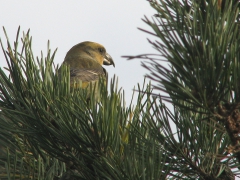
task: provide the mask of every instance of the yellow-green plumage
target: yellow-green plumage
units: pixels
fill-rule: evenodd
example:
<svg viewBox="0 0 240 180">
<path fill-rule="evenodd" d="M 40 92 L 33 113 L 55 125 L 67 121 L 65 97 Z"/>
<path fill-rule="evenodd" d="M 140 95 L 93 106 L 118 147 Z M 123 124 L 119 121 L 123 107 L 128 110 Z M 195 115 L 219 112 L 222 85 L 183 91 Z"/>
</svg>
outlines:
<svg viewBox="0 0 240 180">
<path fill-rule="evenodd" d="M 106 77 L 106 72 L 102 65 L 113 65 L 114 67 L 114 62 L 110 55 L 107 53 L 105 47 L 100 44 L 93 42 L 86 41 L 78 44 L 72 47 L 67 53 L 63 63 L 70 66 L 70 79 L 71 85 L 72 87 L 81 86 L 81 88 L 85 88 L 90 86 L 89 85 L 91 82 L 93 85 L 98 82 L 100 76 L 105 77 Z"/>
</svg>

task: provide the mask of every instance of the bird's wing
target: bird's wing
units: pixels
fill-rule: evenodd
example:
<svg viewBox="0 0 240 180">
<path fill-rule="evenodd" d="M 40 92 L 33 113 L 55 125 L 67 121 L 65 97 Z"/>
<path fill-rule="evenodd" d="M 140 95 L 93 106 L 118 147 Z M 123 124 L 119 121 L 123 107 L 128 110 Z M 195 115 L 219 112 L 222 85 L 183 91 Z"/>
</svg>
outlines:
<svg viewBox="0 0 240 180">
<path fill-rule="evenodd" d="M 80 80 L 84 82 L 95 81 L 99 79 L 99 76 L 104 75 L 105 75 L 104 69 L 102 67 L 97 69 L 86 68 L 82 68 L 78 69 L 74 68 L 70 68 L 70 76 L 71 78 Z"/>
</svg>

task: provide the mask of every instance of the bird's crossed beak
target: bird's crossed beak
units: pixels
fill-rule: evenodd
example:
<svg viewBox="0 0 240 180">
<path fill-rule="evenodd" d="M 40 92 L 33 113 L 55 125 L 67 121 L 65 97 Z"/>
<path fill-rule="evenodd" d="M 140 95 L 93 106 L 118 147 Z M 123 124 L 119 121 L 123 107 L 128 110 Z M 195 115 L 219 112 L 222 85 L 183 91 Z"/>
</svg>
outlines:
<svg viewBox="0 0 240 180">
<path fill-rule="evenodd" d="M 104 58 L 103 65 L 113 65 L 115 67 L 114 61 L 113 60 L 111 56 L 107 53 L 106 53 Z"/>
</svg>

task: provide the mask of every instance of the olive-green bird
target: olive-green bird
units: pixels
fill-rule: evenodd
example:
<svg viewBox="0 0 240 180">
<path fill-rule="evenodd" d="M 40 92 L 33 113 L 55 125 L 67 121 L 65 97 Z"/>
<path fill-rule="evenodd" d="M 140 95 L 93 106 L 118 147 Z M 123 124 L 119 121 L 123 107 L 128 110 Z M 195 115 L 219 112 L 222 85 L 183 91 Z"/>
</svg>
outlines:
<svg viewBox="0 0 240 180">
<path fill-rule="evenodd" d="M 100 76 L 105 77 L 106 77 L 106 70 L 101 66 L 104 65 L 111 65 L 115 66 L 114 62 L 112 58 L 106 51 L 106 50 L 103 45 L 93 42 L 85 41 L 87 42 L 82 42 L 72 47 L 67 53 L 63 63 L 69 65 L 70 67 L 70 77 L 71 87 L 73 87 L 78 86 L 78 82 L 81 81 L 81 88 L 87 88 L 90 83 L 94 83 L 98 82 Z"/>
</svg>

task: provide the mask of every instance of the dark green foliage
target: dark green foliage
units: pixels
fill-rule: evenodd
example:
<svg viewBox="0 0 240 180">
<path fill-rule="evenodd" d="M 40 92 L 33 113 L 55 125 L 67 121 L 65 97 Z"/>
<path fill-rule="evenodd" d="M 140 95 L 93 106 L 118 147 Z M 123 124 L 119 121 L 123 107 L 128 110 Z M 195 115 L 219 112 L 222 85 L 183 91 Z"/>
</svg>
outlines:
<svg viewBox="0 0 240 180">
<path fill-rule="evenodd" d="M 234 179 L 234 175 L 239 174 L 238 167 L 239 169 L 240 155 L 239 151 L 240 119 L 239 108 L 240 103 L 239 94 L 239 88 L 240 76 L 239 72 L 240 52 L 239 1 L 221 0 L 205 0 L 201 1 L 195 0 L 190 1 L 188 0 L 179 1 L 175 0 L 150 1 L 151 6 L 157 11 L 152 20 L 146 17 L 142 20 L 151 27 L 152 31 L 141 30 L 154 36 L 157 40 L 148 42 L 160 53 L 156 55 L 147 54 L 136 56 L 126 56 L 130 59 L 137 58 L 146 59 L 142 65 L 150 71 L 147 77 L 154 81 L 153 85 L 155 96 L 172 104 L 174 109 L 170 119 L 166 121 L 162 126 L 166 131 L 164 135 L 166 144 L 165 149 L 171 151 L 171 148 L 178 148 L 174 158 L 172 156 L 171 176 L 180 179 L 186 178 L 191 179 Z M 164 121 L 165 116 L 161 117 L 160 122 Z M 166 137 L 170 137 L 171 141 L 168 142 Z M 170 126 L 169 122 L 174 122 Z M 165 126 L 169 123 L 169 127 Z"/>
<path fill-rule="evenodd" d="M 7 48 L 1 42 L 8 68 L 0 70 L 0 179 L 84 179 L 145 180 L 179 179 L 230 180 L 239 175 L 239 163 L 240 159 L 238 138 L 240 132 L 239 97 L 239 50 L 240 46 L 239 25 L 239 2 L 224 0 L 183 1 L 171 0 L 150 1 L 150 5 L 158 12 L 151 21 L 145 17 L 144 21 L 152 28 L 153 32 L 142 30 L 155 36 L 159 40 L 150 42 L 160 54 L 154 56 L 150 55 L 132 56 L 128 58 L 141 58 L 149 60 L 143 62 L 143 66 L 149 70 L 149 78 L 155 82 L 153 85 L 149 84 L 136 88 L 138 99 L 135 106 L 131 104 L 127 107 L 124 102 L 124 91 L 117 88 L 117 81 L 115 77 L 111 79 L 108 88 L 101 79 L 99 85 L 100 97 L 96 98 L 93 93 L 89 98 L 85 89 L 70 89 L 69 69 L 65 66 L 59 70 L 53 63 L 55 52 L 51 53 L 49 46 L 46 57 L 35 58 L 31 48 L 31 38 L 28 33 L 19 41 L 19 29 L 13 48 L 7 37 Z M 169 109 L 163 102 L 171 102 Z M 94 91 L 97 87 L 90 87 Z M 154 94 L 151 87 L 155 89 Z"/>
<path fill-rule="evenodd" d="M 8 40 L 7 48 L 2 47 L 8 64 L 7 71 L 1 69 L 0 74 L 0 87 L 1 95 L 0 106 L 1 110 L 0 123 L 0 134 L 2 138 L 2 151 L 0 155 L 1 178 L 12 179 L 13 177 L 19 179 L 70 179 L 153 179 L 164 178 L 167 174 L 169 164 L 164 163 L 165 157 L 163 157 L 162 145 L 153 137 L 149 134 L 148 119 L 155 119 L 152 117 L 151 106 L 155 104 L 155 99 L 151 98 L 149 85 L 138 90 L 145 93 L 139 93 L 138 103 L 134 109 L 132 106 L 126 107 L 124 104 L 124 92 L 118 89 L 116 85 L 116 77 L 110 81 L 110 91 L 108 92 L 107 88 L 101 78 L 99 87 L 101 94 L 100 98 L 95 99 L 94 92 L 90 98 L 86 98 L 88 93 L 83 89 L 70 89 L 69 69 L 66 67 L 59 69 L 54 67 L 53 61 L 55 53 L 51 54 L 51 50 L 48 48 L 47 56 L 35 59 L 31 47 L 31 39 L 28 32 L 22 39 L 22 51 L 18 50 L 20 45 L 18 40 L 19 30 L 14 45 L 12 49 Z M 96 87 L 91 87 L 93 91 Z M 148 94 L 147 99 L 144 94 Z"/>
<path fill-rule="evenodd" d="M 184 1 L 181 3 L 177 1 L 161 1 L 161 3 L 152 3 L 152 7 L 157 10 L 156 18 L 151 21 L 145 17 L 144 21 L 154 29 L 154 35 L 158 37 L 160 41 L 150 42 L 162 55 L 170 64 L 170 67 L 167 67 L 158 61 L 153 61 L 142 64 L 151 71 L 150 78 L 158 82 L 160 86 L 154 87 L 169 94 L 171 99 L 167 99 L 182 106 L 185 106 L 183 102 L 193 105 L 196 111 L 196 107 L 207 109 L 213 108 L 222 101 L 239 101 L 238 89 L 239 64 L 238 66 L 239 53 L 238 49 L 239 45 L 239 25 L 235 22 L 239 12 L 237 6 L 233 6 L 232 1 L 227 1 L 223 11 L 218 9 L 217 1 Z M 232 93 L 236 95 L 234 99 L 230 97 Z"/>
</svg>

